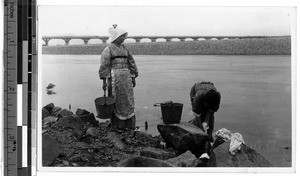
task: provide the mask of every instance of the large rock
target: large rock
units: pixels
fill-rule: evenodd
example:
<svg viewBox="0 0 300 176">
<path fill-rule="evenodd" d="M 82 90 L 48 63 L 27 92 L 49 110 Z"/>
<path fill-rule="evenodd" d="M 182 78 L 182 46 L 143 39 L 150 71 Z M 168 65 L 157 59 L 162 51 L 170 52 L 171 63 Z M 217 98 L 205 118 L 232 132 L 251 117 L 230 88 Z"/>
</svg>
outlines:
<svg viewBox="0 0 300 176">
<path fill-rule="evenodd" d="M 58 107 L 54 107 L 51 112 L 52 117 L 53 116 L 57 116 L 58 114 L 62 109 L 63 108 Z"/>
<path fill-rule="evenodd" d="M 49 116 L 43 119 L 43 127 L 47 127 L 49 124 L 49 126 L 53 123 L 57 121 L 58 117 L 50 116 Z"/>
<path fill-rule="evenodd" d="M 261 155 L 254 150 L 248 147 L 247 145 L 243 144 L 240 151 L 235 155 L 231 155 L 229 151 L 230 143 L 230 141 L 228 141 L 214 149 L 214 151 L 211 156 L 211 158 L 208 164 L 212 167 L 272 167 L 271 163 L 267 160 Z"/>
<path fill-rule="evenodd" d="M 84 124 L 81 120 L 81 119 L 78 118 L 74 116 L 70 115 L 71 116 L 67 116 L 65 117 L 59 118 L 59 120 L 52 125 L 52 128 L 69 129 L 70 128 L 76 130 L 83 130 Z"/>
<path fill-rule="evenodd" d="M 179 153 L 183 153 L 189 150 L 194 154 L 197 156 L 204 150 L 204 144 L 207 140 L 208 139 L 208 135 L 204 133 L 201 129 L 191 124 L 187 123 L 180 123 L 178 124 L 158 124 L 157 126 L 158 130 L 163 138 L 167 145 L 167 147 L 171 147 L 178 151 Z"/>
<path fill-rule="evenodd" d="M 199 162 L 199 160 L 195 157 L 194 153 L 193 155 L 190 151 L 188 151 L 174 158 L 172 158 L 167 160 L 165 160 L 169 163 L 176 166 L 181 167 L 196 167 Z"/>
<path fill-rule="evenodd" d="M 95 118 L 94 114 L 92 113 L 88 113 L 90 114 L 84 114 L 78 117 L 84 122 L 88 122 L 94 125 L 97 125 L 98 123 L 96 119 Z"/>
<path fill-rule="evenodd" d="M 75 114 L 79 116 L 90 114 L 90 112 L 84 109 L 81 109 L 79 108 L 77 109 Z"/>
<path fill-rule="evenodd" d="M 68 116 L 73 115 L 73 112 L 66 109 L 63 109 L 61 110 L 56 113 L 55 114 L 56 117 L 60 118 Z"/>
<path fill-rule="evenodd" d="M 51 114 L 46 108 L 42 108 L 42 119 L 43 119 L 51 115 Z"/>
<path fill-rule="evenodd" d="M 52 112 L 53 108 L 55 107 L 53 103 L 51 103 L 47 104 L 47 105 L 42 108 L 44 108 L 50 112 Z"/>
<path fill-rule="evenodd" d="M 172 158 L 176 156 L 175 152 L 171 152 L 160 149 L 158 148 L 148 147 L 140 151 L 140 155 L 142 156 L 149 157 L 162 160 L 166 160 L 170 158 Z"/>
<path fill-rule="evenodd" d="M 132 156 L 124 160 L 122 160 L 118 163 L 118 167 L 174 167 L 174 166 L 168 163 L 161 160 L 156 159 L 147 157 L 139 156 Z"/>
<path fill-rule="evenodd" d="M 51 165 L 51 164 L 59 155 L 63 149 L 59 146 L 58 142 L 49 135 L 49 134 L 46 133 L 42 135 L 42 160 L 43 166 L 47 166 Z"/>
</svg>

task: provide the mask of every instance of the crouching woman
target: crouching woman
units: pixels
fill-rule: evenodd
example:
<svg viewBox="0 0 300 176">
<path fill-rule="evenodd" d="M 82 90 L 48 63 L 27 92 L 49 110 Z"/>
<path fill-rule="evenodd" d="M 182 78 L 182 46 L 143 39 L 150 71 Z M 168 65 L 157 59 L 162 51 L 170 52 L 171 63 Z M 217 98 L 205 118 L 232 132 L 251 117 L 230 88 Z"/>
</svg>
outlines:
<svg viewBox="0 0 300 176">
<path fill-rule="evenodd" d="M 211 147 L 211 142 L 214 142 L 212 135 L 214 128 L 214 113 L 218 111 L 220 105 L 221 97 L 220 93 L 218 92 L 213 83 L 202 81 L 204 82 L 199 82 L 193 85 L 190 92 L 190 97 L 193 113 L 195 117 L 195 118 L 188 122 L 202 129 L 208 136 L 208 141 L 205 142 L 205 147 L 204 151 L 200 151 L 201 153 L 200 159 L 206 162 L 209 160 L 210 151 Z"/>
</svg>

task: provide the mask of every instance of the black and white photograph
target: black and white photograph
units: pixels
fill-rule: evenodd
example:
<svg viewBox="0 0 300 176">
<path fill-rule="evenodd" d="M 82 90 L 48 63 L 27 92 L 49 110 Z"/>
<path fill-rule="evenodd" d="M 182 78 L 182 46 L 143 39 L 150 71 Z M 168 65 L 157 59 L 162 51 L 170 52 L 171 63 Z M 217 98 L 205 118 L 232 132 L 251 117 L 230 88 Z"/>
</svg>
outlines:
<svg viewBox="0 0 300 176">
<path fill-rule="evenodd" d="M 213 172 L 223 168 L 231 168 L 226 172 L 260 172 L 276 172 L 281 169 L 292 173 L 295 165 L 294 155 L 293 118 L 293 37 L 295 28 L 296 8 L 291 6 L 220 6 L 124 5 L 87 5 L 41 5 L 37 6 L 38 70 L 38 83 L 37 150 L 37 168 L 49 171 L 53 169 L 72 171 L 80 169 L 104 169 L 112 171 L 129 167 L 133 172 L 141 168 L 172 172 L 171 166 L 178 171 L 188 167 L 194 172 Z"/>
</svg>

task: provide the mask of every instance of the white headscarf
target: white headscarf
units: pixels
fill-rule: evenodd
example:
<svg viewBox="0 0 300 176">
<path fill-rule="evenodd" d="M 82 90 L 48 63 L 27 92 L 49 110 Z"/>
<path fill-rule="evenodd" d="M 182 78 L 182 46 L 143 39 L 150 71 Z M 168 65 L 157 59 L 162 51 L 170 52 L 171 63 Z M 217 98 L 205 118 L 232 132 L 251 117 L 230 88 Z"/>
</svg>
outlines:
<svg viewBox="0 0 300 176">
<path fill-rule="evenodd" d="M 127 33 L 124 29 L 117 27 L 117 24 L 114 24 L 112 28 L 111 26 L 108 31 L 109 35 L 109 41 L 107 42 L 112 42 L 116 40 L 117 38 L 124 34 L 126 34 L 127 37 Z"/>
</svg>

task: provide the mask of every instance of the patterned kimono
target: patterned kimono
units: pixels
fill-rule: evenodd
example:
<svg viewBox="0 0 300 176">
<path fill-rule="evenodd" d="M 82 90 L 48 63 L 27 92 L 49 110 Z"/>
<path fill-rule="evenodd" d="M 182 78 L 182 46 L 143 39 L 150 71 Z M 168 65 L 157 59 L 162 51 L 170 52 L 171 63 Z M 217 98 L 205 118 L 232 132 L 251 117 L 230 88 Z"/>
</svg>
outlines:
<svg viewBox="0 0 300 176">
<path fill-rule="evenodd" d="M 124 127 L 134 128 L 135 124 L 134 101 L 134 95 L 133 90 L 132 77 L 138 77 L 138 70 L 134 60 L 132 56 L 126 48 L 122 45 L 119 47 L 112 43 L 104 49 L 102 53 L 101 59 L 101 63 L 99 71 L 99 75 L 100 79 L 107 78 L 105 79 L 111 78 L 112 95 L 115 99 L 116 106 L 115 111 L 115 117 L 112 118 L 112 126 L 115 125 L 114 128 L 126 128 Z"/>
</svg>

